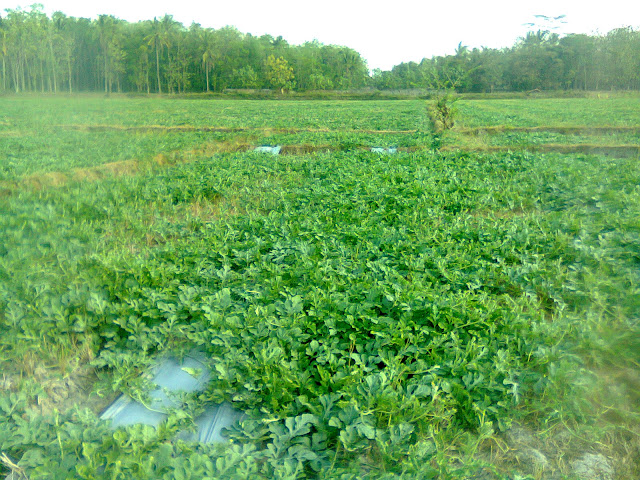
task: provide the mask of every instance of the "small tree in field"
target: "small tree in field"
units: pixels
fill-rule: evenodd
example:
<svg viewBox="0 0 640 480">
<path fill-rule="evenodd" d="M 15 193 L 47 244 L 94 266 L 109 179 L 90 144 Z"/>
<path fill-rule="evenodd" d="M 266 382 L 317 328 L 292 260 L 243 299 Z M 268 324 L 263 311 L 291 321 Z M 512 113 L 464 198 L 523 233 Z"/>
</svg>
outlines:
<svg viewBox="0 0 640 480">
<path fill-rule="evenodd" d="M 428 107 L 428 114 L 432 124 L 433 128 L 436 133 L 441 133 L 451 129 L 455 123 L 455 118 L 457 111 L 455 104 L 457 98 L 454 93 L 448 91 L 437 93 L 434 99 Z"/>
<path fill-rule="evenodd" d="M 285 90 L 290 90 L 295 86 L 293 69 L 283 57 L 276 58 L 274 55 L 270 55 L 267 59 L 265 65 L 265 74 L 268 81 L 271 86 L 280 90 L 280 93 L 284 93 Z"/>
<path fill-rule="evenodd" d="M 433 128 L 436 133 L 440 134 L 449 130 L 455 125 L 455 119 L 457 112 L 455 103 L 458 99 L 456 92 L 456 88 L 460 86 L 463 81 L 466 74 L 455 66 L 445 66 L 432 72 L 432 87 L 436 92 L 427 107 L 427 112 Z"/>
</svg>

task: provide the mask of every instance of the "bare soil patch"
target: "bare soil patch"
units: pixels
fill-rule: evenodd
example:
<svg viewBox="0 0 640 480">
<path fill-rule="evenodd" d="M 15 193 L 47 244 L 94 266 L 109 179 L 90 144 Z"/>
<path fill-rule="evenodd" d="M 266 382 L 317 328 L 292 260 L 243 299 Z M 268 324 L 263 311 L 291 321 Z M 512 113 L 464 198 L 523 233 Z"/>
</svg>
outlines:
<svg viewBox="0 0 640 480">
<path fill-rule="evenodd" d="M 503 219 L 510 219 L 524 216 L 529 214 L 536 213 L 541 213 L 536 211 L 523 209 L 522 207 L 517 207 L 512 209 L 497 210 L 481 209 L 476 210 L 471 213 L 473 217 Z"/>
<path fill-rule="evenodd" d="M 578 135 L 604 135 L 614 133 L 633 133 L 640 134 L 640 126 L 548 126 L 520 127 L 500 125 L 496 126 L 487 126 L 468 128 L 462 128 L 456 129 L 457 132 L 470 135 L 494 135 L 507 132 L 515 132 L 528 133 L 543 132 Z"/>
<path fill-rule="evenodd" d="M 302 127 L 301 128 L 281 127 L 236 127 L 214 126 L 201 126 L 179 125 L 174 126 L 152 125 L 138 125 L 134 126 L 99 124 L 90 125 L 78 124 L 65 124 L 57 127 L 91 132 L 112 131 L 125 131 L 129 132 L 142 131 L 190 132 L 204 132 L 233 133 L 255 131 L 267 134 L 322 133 L 330 133 L 335 132 L 346 133 L 393 134 L 407 134 L 416 133 L 418 130 L 399 130 L 353 129 L 346 129 L 342 128 L 338 129 Z"/>
<path fill-rule="evenodd" d="M 474 152 L 485 152 L 490 153 L 497 152 L 520 151 L 525 151 L 547 153 L 560 153 L 564 154 L 581 153 L 585 154 L 607 156 L 617 158 L 634 158 L 640 156 L 640 145 L 611 145 L 589 144 L 540 144 L 521 146 L 514 145 L 508 146 L 477 146 L 472 148 L 457 146 L 447 146 L 440 149 L 440 151 L 447 152 L 463 151 Z"/>
<path fill-rule="evenodd" d="M 286 155 L 298 155 L 316 153 L 326 153 L 336 151 L 340 149 L 340 148 L 334 145 L 322 145 L 302 144 L 297 145 L 284 145 L 281 150 L 281 154 Z"/>
<path fill-rule="evenodd" d="M 53 186 L 54 187 L 63 185 L 68 182 L 69 178 L 66 174 L 58 172 L 48 172 L 46 173 L 36 173 L 23 178 L 21 183 L 34 189 L 40 189 Z"/>
</svg>

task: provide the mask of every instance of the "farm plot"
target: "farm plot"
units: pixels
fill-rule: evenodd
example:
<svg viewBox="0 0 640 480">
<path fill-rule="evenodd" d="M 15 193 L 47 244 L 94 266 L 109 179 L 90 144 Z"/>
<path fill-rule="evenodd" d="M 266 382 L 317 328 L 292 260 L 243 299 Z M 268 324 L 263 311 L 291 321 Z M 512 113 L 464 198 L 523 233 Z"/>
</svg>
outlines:
<svg viewBox="0 0 640 480">
<path fill-rule="evenodd" d="M 35 186 L 60 184 L 75 179 L 102 177 L 111 173 L 126 173 L 190 160 L 200 152 L 248 151 L 263 143 L 288 147 L 283 152 L 348 151 L 378 147 L 395 147 L 411 151 L 434 148 L 423 101 L 308 101 L 224 101 L 85 97 L 3 97 L 0 121 L 0 184 L 2 188 L 15 187 L 15 182 Z M 636 156 L 640 128 L 636 114 L 637 98 L 552 100 L 548 99 L 459 101 L 460 115 L 454 129 L 441 144 L 443 149 L 472 151 L 523 150 L 603 153 L 609 147 L 613 155 Z"/>
<path fill-rule="evenodd" d="M 247 152 L 219 152 L 188 146 L 189 159 L 88 182 L 73 179 L 52 188 L 12 190 L 0 198 L 0 360 L 4 388 L 0 396 L 0 450 L 33 478 L 111 478 L 123 475 L 141 478 L 467 478 L 477 475 L 493 478 L 571 474 L 571 465 L 586 453 L 604 454 L 621 479 L 637 477 L 640 425 L 633 367 L 638 362 L 640 297 L 637 246 L 640 239 L 640 170 L 636 159 L 520 152 L 487 153 L 418 151 L 385 156 L 362 150 L 276 156 Z M 134 427 L 114 432 L 96 417 L 100 396 L 122 390 L 144 401 L 146 382 L 140 375 L 161 353 L 184 354 L 196 348 L 210 358 L 211 384 L 185 400 L 187 410 L 175 411 L 160 428 Z M 228 432 L 231 443 L 211 446 L 173 440 L 207 406 L 224 400 L 246 414 L 246 419 Z M 72 394 L 95 406 L 93 411 L 69 409 Z M 526 446 L 509 440 L 517 429 L 532 432 Z M 522 460 L 534 448 L 548 462 L 543 466 Z M 411 127 L 391 120 L 379 130 Z M 370 141 L 353 131 L 351 145 Z M 353 107 L 362 116 L 367 102 Z"/>
<path fill-rule="evenodd" d="M 455 126 L 440 143 L 443 150 L 483 151 L 487 152 L 525 150 L 533 152 L 584 153 L 612 157 L 638 158 L 640 154 L 640 120 L 632 110 L 638 105 L 638 97 L 613 98 L 574 99 L 530 99 L 483 101 L 471 100 L 458 102 L 460 114 Z"/>
<path fill-rule="evenodd" d="M 424 117 L 420 110 L 422 105 L 415 102 L 375 102 L 364 104 L 356 102 L 286 102 L 162 100 L 89 97 L 7 97 L 1 99 L 0 130 L 0 188 L 14 188 L 16 182 L 36 186 L 58 184 L 87 177 L 102 177 L 111 172 L 128 172 L 147 169 L 162 164 L 189 161 L 194 150 L 209 144 L 208 151 L 250 150 L 256 145 L 273 142 L 300 145 L 328 144 L 349 147 L 354 145 L 353 132 L 371 131 L 361 143 L 385 146 L 389 143 L 413 146 L 411 133 L 424 126 Z M 396 135 L 389 139 L 389 130 L 398 131 Z"/>
<path fill-rule="evenodd" d="M 638 111 L 640 107 L 640 99 L 637 95 L 631 96 L 613 96 L 604 95 L 600 98 L 552 99 L 542 99 L 470 100 L 460 103 L 461 117 L 461 125 L 465 127 L 500 126 L 527 127 L 537 127 L 541 125 L 560 126 L 592 126 L 596 127 L 611 126 L 638 126 Z"/>
<path fill-rule="evenodd" d="M 280 101 L 153 99 L 145 98 L 135 99 L 116 97 L 106 99 L 102 96 L 92 97 L 8 97 L 2 98 L 3 109 L 0 118 L 0 127 L 7 129 L 43 125 L 110 125 L 128 127 L 151 125 L 169 127 L 209 127 L 214 126 L 232 128 L 302 128 L 392 130 L 413 130 L 423 119 L 423 103 L 414 101 Z"/>
</svg>

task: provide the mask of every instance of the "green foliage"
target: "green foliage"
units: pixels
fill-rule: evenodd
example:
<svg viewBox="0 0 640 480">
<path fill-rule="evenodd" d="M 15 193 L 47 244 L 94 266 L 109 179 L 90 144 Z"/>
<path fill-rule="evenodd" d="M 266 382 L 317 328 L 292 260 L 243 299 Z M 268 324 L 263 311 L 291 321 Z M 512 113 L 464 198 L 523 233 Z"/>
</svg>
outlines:
<svg viewBox="0 0 640 480">
<path fill-rule="evenodd" d="M 243 33 L 232 27 L 213 29 L 194 24 L 185 26 L 174 20 L 172 15 L 130 23 L 105 14 L 90 22 L 57 11 L 50 17 L 44 13 L 42 5 L 34 4 L 28 9 L 7 9 L 0 26 L 0 52 L 3 66 L 0 72 L 0 91 L 70 93 L 81 91 L 151 93 L 222 92 L 228 89 L 296 88 L 301 91 L 349 90 L 370 87 L 381 90 L 438 89 L 433 79 L 444 79 L 459 92 L 489 92 L 553 90 L 600 91 L 640 89 L 640 78 L 638 74 L 640 32 L 630 27 L 618 28 L 601 35 L 570 34 L 562 37 L 543 29 L 529 32 L 511 48 L 469 48 L 460 44 L 455 54 L 396 65 L 389 71 L 376 70 L 370 75 L 366 62 L 357 51 L 345 46 L 323 45 L 314 40 L 294 47 L 281 37 L 265 35 L 259 37 Z M 292 78 L 275 80 L 264 61 L 271 57 L 284 59 L 293 71 Z"/>
<path fill-rule="evenodd" d="M 110 15 L 102 15 L 90 22 L 58 12 L 49 17 L 44 13 L 40 4 L 34 4 L 28 9 L 7 9 L 0 24 L 0 54 L 3 66 L 0 70 L 0 91 L 68 93 L 80 91 L 101 91 L 106 94 L 126 92 L 183 94 L 187 92 L 221 92 L 227 89 L 279 88 L 290 89 L 295 88 L 294 76 L 302 90 L 364 87 L 369 76 L 365 60 L 355 51 L 346 47 L 309 42 L 299 46 L 290 45 L 281 37 L 246 35 L 231 27 L 216 29 L 202 27 L 198 24 L 184 26 L 168 15 L 131 24 Z M 288 65 L 284 72 L 278 65 L 276 78 L 272 68 L 264 63 L 271 56 Z"/>
<path fill-rule="evenodd" d="M 451 92 L 437 93 L 428 106 L 428 115 L 433 129 L 436 134 L 441 134 L 453 128 L 455 124 L 455 118 L 457 114 L 457 110 L 455 104 L 458 98 L 454 93 Z"/>
<path fill-rule="evenodd" d="M 637 362 L 638 294 L 637 253 L 640 173 L 635 159 L 603 159 L 595 156 L 521 153 L 479 154 L 423 151 L 384 156 L 354 149 L 348 152 L 271 157 L 253 153 L 189 154 L 192 161 L 132 175 L 6 194 L 0 202 L 0 318 L 0 364 L 9 379 L 30 376 L 28 357 L 50 364 L 86 354 L 93 366 L 108 376 L 108 388 L 144 397 L 145 383 L 140 376 L 159 352 L 201 349 L 211 358 L 212 382 L 158 430 L 138 426 L 113 432 L 87 412 L 35 411 L 36 397 L 45 395 L 44 387 L 20 379 L 0 394 L 0 447 L 34 478 L 468 478 L 492 470 L 477 452 L 485 442 L 509 427 L 511 420 L 529 414 L 543 421 L 589 421 L 584 380 L 588 365 Z M 119 100 L 100 114 L 114 123 L 145 124 L 151 106 L 168 110 L 156 122 L 258 126 L 261 121 L 280 127 L 299 117 L 297 126 L 411 129 L 423 102 L 312 105 L 284 102 L 267 111 L 259 102 L 189 102 L 183 101 L 151 103 Z M 203 406 L 225 399 L 247 413 L 247 418 L 228 432 L 233 443 L 206 447 L 174 440 L 179 429 L 187 428 Z M 331 139 L 356 146 L 370 140 L 366 133 L 349 132 Z M 76 109 L 56 113 L 92 120 L 91 112 Z M 214 108 L 210 117 L 189 119 Z"/>
<path fill-rule="evenodd" d="M 271 87 L 278 89 L 282 93 L 286 90 L 290 90 L 295 86 L 293 69 L 283 57 L 276 58 L 274 55 L 270 55 L 265 62 L 265 72 L 266 78 Z"/>
<path fill-rule="evenodd" d="M 390 71 L 374 71 L 371 82 L 377 89 L 392 90 L 416 88 L 431 90 L 438 87 L 434 85 L 434 78 L 449 80 L 458 92 L 526 92 L 537 93 L 541 91 L 586 91 L 639 90 L 640 82 L 636 67 L 639 61 L 640 30 L 625 27 L 615 29 L 606 34 L 595 35 L 573 34 L 560 37 L 555 33 L 545 30 L 530 31 L 512 47 L 499 49 L 459 46 L 455 54 L 423 59 L 419 62 L 402 63 L 393 67 Z"/>
</svg>

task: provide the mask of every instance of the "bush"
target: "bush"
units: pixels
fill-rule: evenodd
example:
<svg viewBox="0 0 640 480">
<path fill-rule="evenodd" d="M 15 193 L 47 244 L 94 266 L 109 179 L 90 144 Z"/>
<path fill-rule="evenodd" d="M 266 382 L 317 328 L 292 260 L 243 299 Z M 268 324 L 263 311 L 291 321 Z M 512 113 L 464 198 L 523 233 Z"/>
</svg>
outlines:
<svg viewBox="0 0 640 480">
<path fill-rule="evenodd" d="M 428 107 L 428 115 L 432 125 L 432 127 L 436 133 L 442 133 L 454 127 L 457 110 L 454 103 L 459 99 L 454 93 L 450 92 L 435 95 L 433 102 L 432 100 Z"/>
</svg>

